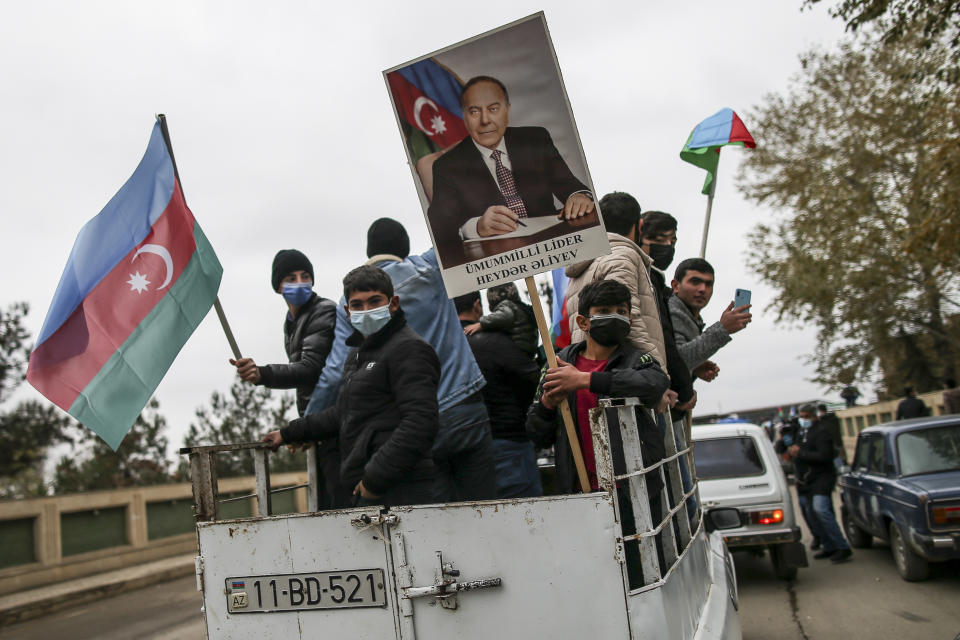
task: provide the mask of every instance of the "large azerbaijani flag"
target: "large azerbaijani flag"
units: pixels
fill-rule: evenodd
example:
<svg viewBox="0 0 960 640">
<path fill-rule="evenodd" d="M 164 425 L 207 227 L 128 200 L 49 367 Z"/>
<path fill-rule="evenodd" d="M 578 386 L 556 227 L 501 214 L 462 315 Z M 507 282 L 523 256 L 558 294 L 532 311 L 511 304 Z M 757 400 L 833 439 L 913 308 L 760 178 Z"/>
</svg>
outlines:
<svg viewBox="0 0 960 640">
<path fill-rule="evenodd" d="M 711 192 L 719 160 L 720 147 L 730 145 L 737 145 L 755 149 L 756 143 L 737 114 L 731 108 L 724 108 L 698 124 L 691 133 L 680 155 L 681 159 L 707 171 L 702 193 L 707 195 Z"/>
<path fill-rule="evenodd" d="M 209 310 L 216 297 L 223 269 L 185 202 L 159 116 L 146 151 L 135 172 L 98 215 L 85 224 L 78 234 L 29 362 L 27 379 L 39 392 L 93 431 L 116 451 L 178 353 Z"/>
<path fill-rule="evenodd" d="M 402 125 L 411 156 L 415 162 L 424 156 L 453 146 L 469 135 L 462 119 L 462 110 L 460 104 L 461 83 L 455 75 L 432 59 L 428 58 L 387 74 L 388 82 Z"/>
</svg>

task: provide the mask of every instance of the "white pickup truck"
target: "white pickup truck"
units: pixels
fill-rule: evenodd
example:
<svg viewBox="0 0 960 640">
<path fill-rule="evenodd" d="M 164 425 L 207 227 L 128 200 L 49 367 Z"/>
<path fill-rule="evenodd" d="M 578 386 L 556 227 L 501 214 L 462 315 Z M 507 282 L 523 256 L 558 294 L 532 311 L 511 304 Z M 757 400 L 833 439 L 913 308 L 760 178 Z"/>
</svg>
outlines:
<svg viewBox="0 0 960 640">
<path fill-rule="evenodd" d="M 180 451 L 190 456 L 198 533 L 197 579 L 204 601 L 208 640 L 358 638 L 418 640 L 545 638 L 663 639 L 740 638 L 735 577 L 731 558 L 719 533 L 707 533 L 700 511 L 686 505 L 697 496 L 696 482 L 684 492 L 678 460 L 691 455 L 682 438 L 679 452 L 669 425 L 666 458 L 654 467 L 643 468 L 633 400 L 604 400 L 591 418 L 601 491 L 585 494 L 388 508 L 365 508 L 271 516 L 268 451 L 258 444 L 193 447 Z M 256 461 L 259 517 L 219 520 L 214 458 L 218 451 L 250 449 Z M 664 481 L 662 521 L 651 522 L 645 473 L 658 473 Z M 627 473 L 614 475 L 609 443 L 607 414 L 616 417 L 608 427 L 622 429 Z M 624 535 L 616 492 L 629 492 L 634 516 L 634 535 Z M 628 575 L 625 544 L 639 547 L 643 576 Z M 315 483 L 311 482 L 311 503 L 315 505 Z"/>
</svg>

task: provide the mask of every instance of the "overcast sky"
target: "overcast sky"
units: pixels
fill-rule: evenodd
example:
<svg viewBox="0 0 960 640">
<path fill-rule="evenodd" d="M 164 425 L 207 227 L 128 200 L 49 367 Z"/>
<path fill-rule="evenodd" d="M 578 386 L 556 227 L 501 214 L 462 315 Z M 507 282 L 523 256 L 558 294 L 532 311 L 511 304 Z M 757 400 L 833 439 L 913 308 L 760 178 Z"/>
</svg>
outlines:
<svg viewBox="0 0 960 640">
<path fill-rule="evenodd" d="M 544 9 L 597 193 L 621 189 L 635 194 L 644 209 L 668 210 L 680 220 L 677 261 L 698 253 L 706 198 L 699 194 L 704 172 L 679 160 L 678 154 L 694 125 L 724 106 L 742 113 L 768 93 L 782 91 L 799 67 L 798 54 L 814 45 L 831 46 L 842 36 L 842 24 L 827 17 L 825 6 L 801 13 L 801 1 L 528 3 L 524 2 L 442 3 L 194 2 L 8 2 L 0 26 L 0 132 L 2 238 L 0 307 L 24 300 L 32 306 L 26 326 L 37 336 L 78 229 L 97 213 L 130 175 L 144 152 L 156 112 L 166 113 L 186 199 L 225 267 L 219 295 L 243 352 L 263 364 L 286 360 L 281 337 L 286 305 L 269 287 L 271 259 L 279 248 L 297 247 L 313 259 L 317 293 L 338 299 L 342 274 L 364 260 L 365 229 L 377 216 L 393 216 L 408 226 L 414 250 L 427 250 L 429 240 L 382 74 L 382 70 Z M 747 203 L 735 189 L 733 178 L 744 149 L 723 151 L 707 255 L 717 270 L 716 294 L 704 317 L 713 323 L 737 287 L 753 289 L 754 322 L 715 357 L 722 371 L 714 383 L 699 383 L 699 412 L 708 413 L 836 395 L 806 381 L 812 372 L 801 360 L 814 344 L 814 330 L 779 328 L 765 307 L 773 294 L 746 269 L 746 232 L 772 214 Z M 173 446 L 179 446 L 197 407 L 230 386 L 235 370 L 228 365 L 229 347 L 212 311 L 184 348 L 157 391 Z M 25 383 L 15 398 L 40 397 Z"/>
</svg>

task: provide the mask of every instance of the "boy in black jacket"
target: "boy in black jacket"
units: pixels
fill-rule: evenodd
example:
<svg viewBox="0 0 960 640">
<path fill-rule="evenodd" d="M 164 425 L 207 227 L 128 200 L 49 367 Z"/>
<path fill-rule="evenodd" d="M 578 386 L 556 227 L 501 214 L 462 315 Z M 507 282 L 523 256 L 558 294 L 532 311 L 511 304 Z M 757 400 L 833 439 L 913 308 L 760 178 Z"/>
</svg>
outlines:
<svg viewBox="0 0 960 640">
<path fill-rule="evenodd" d="M 356 506 L 379 504 L 395 506 L 437 502 L 437 488 L 431 451 L 439 425 L 437 390 L 440 374 L 439 360 L 433 348 L 408 327 L 389 276 L 376 266 L 362 266 L 348 273 L 344 280 L 344 296 L 349 320 L 355 331 L 346 343 L 354 348 L 347 357 L 342 384 L 336 404 L 321 412 L 291 421 L 286 428 L 269 433 L 262 439 L 277 448 L 280 444 L 318 440 L 337 440 L 341 459 L 341 484 L 352 489 Z"/>
<path fill-rule="evenodd" d="M 623 284 L 609 279 L 588 284 L 580 293 L 576 323 L 586 335 L 586 340 L 566 347 L 558 355 L 558 367 L 546 370 L 536 401 L 527 414 L 527 432 L 538 447 L 555 446 L 558 491 L 562 493 L 580 492 L 570 447 L 558 408 L 562 398 L 567 397 L 575 423 L 592 490 L 598 488 L 592 436 L 588 417 L 590 408 L 598 407 L 598 398 L 636 397 L 649 408 L 666 409 L 658 406 L 669 385 L 669 380 L 654 358 L 632 347 L 627 340 L 630 329 L 630 292 Z M 643 464 L 649 466 L 661 461 L 666 453 L 663 438 L 648 412 L 638 406 L 636 412 Z M 646 483 L 654 526 L 658 525 L 661 515 L 660 493 L 663 485 L 658 471 L 647 474 Z M 624 535 L 635 533 L 632 507 L 626 487 L 617 492 Z M 611 429 L 609 434 L 615 474 L 625 474 L 626 468 L 620 429 Z M 639 554 L 636 544 L 625 546 L 631 586 L 642 585 Z"/>
<path fill-rule="evenodd" d="M 580 294 L 577 324 L 586 334 L 586 340 L 566 347 L 557 355 L 560 366 L 546 371 L 537 395 L 538 399 L 530 408 L 527 419 L 527 432 L 539 448 L 555 445 L 558 489 L 561 493 L 577 493 L 579 489 L 570 448 L 558 409 L 561 400 L 566 394 L 574 418 L 577 423 L 580 442 L 592 488 L 598 488 L 588 414 L 589 409 L 597 406 L 598 397 L 636 397 L 650 408 L 655 408 L 669 385 L 669 380 L 653 357 L 632 347 L 626 339 L 629 333 L 630 292 L 624 285 L 611 279 L 588 284 Z M 659 430 L 647 412 L 638 409 L 637 416 L 645 466 L 663 459 L 665 449 Z M 624 473 L 622 445 L 619 433 L 611 433 L 611 445 L 614 449 L 614 463 L 618 473 Z M 656 482 L 647 483 L 652 495 L 659 495 L 659 475 Z"/>
</svg>

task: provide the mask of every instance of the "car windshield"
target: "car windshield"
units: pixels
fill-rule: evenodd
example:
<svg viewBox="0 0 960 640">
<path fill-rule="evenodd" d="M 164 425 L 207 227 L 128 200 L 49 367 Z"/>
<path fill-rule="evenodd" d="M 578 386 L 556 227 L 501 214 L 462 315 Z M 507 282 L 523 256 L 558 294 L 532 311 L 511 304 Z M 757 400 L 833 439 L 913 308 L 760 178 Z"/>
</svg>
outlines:
<svg viewBox="0 0 960 640">
<path fill-rule="evenodd" d="M 897 435 L 897 447 L 902 475 L 911 475 L 956 470 L 960 470 L 960 424 L 905 432 Z"/>
<path fill-rule="evenodd" d="M 762 475 L 765 469 L 753 439 L 749 437 L 735 437 L 700 440 L 695 441 L 694 455 L 697 477 L 702 480 Z"/>
</svg>

